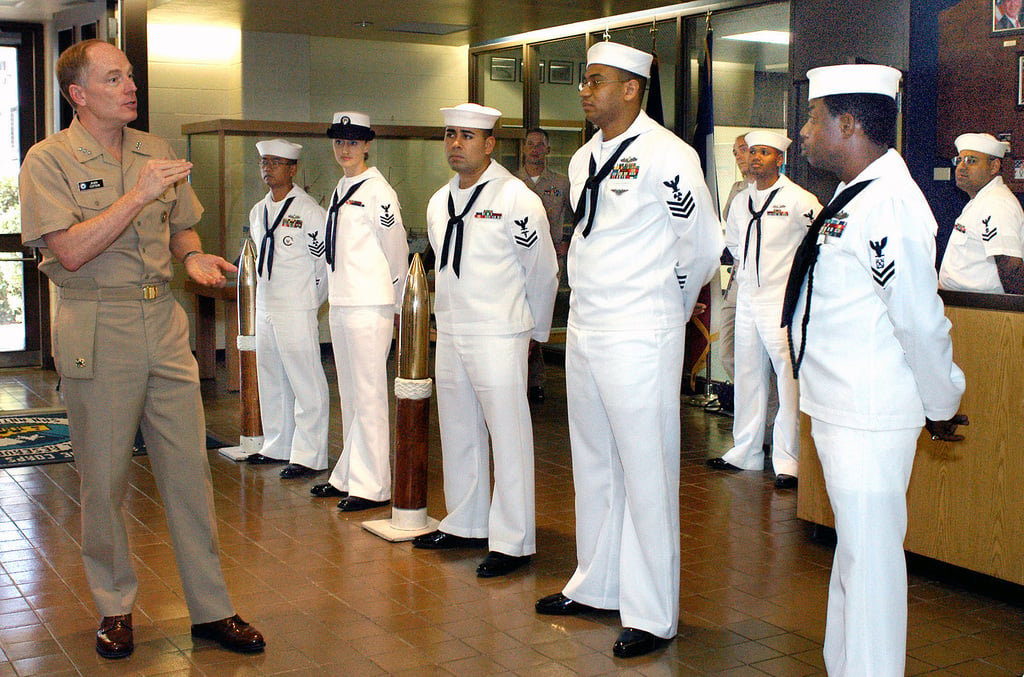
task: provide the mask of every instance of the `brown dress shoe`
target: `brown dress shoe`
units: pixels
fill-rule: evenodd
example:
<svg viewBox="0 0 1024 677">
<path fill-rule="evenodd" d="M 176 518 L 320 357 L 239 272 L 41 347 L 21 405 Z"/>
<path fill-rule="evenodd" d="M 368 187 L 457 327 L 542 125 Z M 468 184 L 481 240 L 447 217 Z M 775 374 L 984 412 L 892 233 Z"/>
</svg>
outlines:
<svg viewBox="0 0 1024 677">
<path fill-rule="evenodd" d="M 99 655 L 105 658 L 112 659 L 124 658 L 130 656 L 134 650 L 132 620 L 132 615 L 130 613 L 125 615 L 107 616 L 103 618 L 96 634 L 96 650 Z"/>
<path fill-rule="evenodd" d="M 265 647 L 265 642 L 261 633 L 251 625 L 247 623 L 237 615 L 213 622 L 191 625 L 191 637 L 211 640 L 219 644 L 222 648 L 239 653 L 258 653 L 263 651 Z"/>
</svg>

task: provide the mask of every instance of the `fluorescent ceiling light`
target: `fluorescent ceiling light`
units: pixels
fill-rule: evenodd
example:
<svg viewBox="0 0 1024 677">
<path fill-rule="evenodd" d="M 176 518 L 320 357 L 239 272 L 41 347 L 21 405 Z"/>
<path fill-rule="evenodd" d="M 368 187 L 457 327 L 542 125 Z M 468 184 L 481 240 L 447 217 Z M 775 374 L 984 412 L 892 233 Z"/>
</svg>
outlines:
<svg viewBox="0 0 1024 677">
<path fill-rule="evenodd" d="M 784 45 L 788 45 L 790 41 L 790 33 L 786 31 L 761 30 L 752 32 L 723 36 L 724 39 L 775 44 Z"/>
</svg>

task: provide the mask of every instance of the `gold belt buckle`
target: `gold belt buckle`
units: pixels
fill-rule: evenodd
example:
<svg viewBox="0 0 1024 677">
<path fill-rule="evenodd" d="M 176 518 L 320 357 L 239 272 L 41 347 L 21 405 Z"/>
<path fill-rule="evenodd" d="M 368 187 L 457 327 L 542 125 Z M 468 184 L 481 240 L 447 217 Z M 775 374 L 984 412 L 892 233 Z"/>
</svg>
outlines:
<svg viewBox="0 0 1024 677">
<path fill-rule="evenodd" d="M 152 300 L 158 297 L 159 286 L 153 285 L 145 285 L 143 288 L 143 300 Z"/>
</svg>

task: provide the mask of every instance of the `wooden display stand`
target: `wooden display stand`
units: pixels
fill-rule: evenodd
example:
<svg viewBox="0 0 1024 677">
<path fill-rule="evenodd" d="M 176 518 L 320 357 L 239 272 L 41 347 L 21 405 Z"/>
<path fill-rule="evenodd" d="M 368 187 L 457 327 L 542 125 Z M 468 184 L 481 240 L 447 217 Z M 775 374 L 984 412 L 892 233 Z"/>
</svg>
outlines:
<svg viewBox="0 0 1024 677">
<path fill-rule="evenodd" d="M 240 360 L 236 340 L 238 332 L 237 293 L 234 281 L 223 287 L 213 287 L 199 284 L 189 278 L 184 285 L 184 290 L 195 295 L 195 316 L 196 326 L 195 351 L 201 379 L 216 378 L 216 301 L 222 301 L 224 305 L 224 322 L 226 363 L 227 371 L 227 388 L 229 392 L 238 392 L 240 387 Z"/>
<path fill-rule="evenodd" d="M 1024 297 L 998 296 L 943 292 L 947 316 L 951 322 L 955 361 L 965 373 L 967 386 L 959 410 L 970 418 L 970 425 L 960 430 L 966 439 L 958 443 L 935 442 L 925 431 L 920 437 L 908 494 L 908 527 L 905 550 L 1024 586 L 1024 495 L 1019 486 L 1024 473 L 1024 433 L 1020 428 L 1024 402 Z M 810 418 L 801 415 L 800 483 L 797 516 L 817 524 L 835 526 L 819 462 L 810 434 Z"/>
</svg>

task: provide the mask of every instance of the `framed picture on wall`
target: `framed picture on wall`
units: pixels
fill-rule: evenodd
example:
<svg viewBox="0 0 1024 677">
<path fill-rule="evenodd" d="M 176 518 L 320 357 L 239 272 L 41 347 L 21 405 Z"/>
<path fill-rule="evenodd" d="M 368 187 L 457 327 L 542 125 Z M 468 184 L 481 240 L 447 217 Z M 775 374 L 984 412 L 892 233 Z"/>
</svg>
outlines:
<svg viewBox="0 0 1024 677">
<path fill-rule="evenodd" d="M 1017 32 L 1024 31 L 1024 11 L 1022 7 L 1024 0 L 992 0 L 992 31 L 995 33 Z"/>
<path fill-rule="evenodd" d="M 1024 110 L 1024 52 L 1019 52 L 1017 56 L 1018 56 L 1016 79 L 1017 83 L 1017 99 L 1016 104 L 1018 110 Z"/>
<path fill-rule="evenodd" d="M 550 60 L 548 68 L 548 82 L 554 84 L 573 84 L 573 65 L 571 61 Z"/>
<path fill-rule="evenodd" d="M 514 82 L 516 78 L 517 59 L 513 57 L 504 57 L 492 56 L 490 60 L 490 80 L 495 81 L 503 81 Z"/>
<path fill-rule="evenodd" d="M 585 77 L 587 65 L 585 61 L 579 64 L 579 75 L 577 83 L 582 83 Z"/>
</svg>

